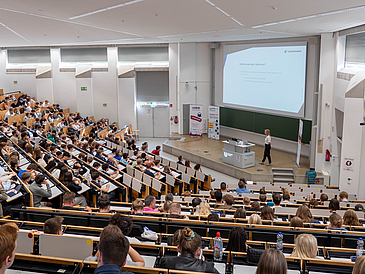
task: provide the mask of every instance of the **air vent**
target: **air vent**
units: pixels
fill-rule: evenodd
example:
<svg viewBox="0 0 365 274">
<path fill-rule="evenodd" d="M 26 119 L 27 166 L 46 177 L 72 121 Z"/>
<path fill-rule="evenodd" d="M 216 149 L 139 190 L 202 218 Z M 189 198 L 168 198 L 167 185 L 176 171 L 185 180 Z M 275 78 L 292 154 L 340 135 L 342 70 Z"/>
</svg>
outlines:
<svg viewBox="0 0 365 274">
<path fill-rule="evenodd" d="M 36 68 L 16 68 L 11 69 L 6 69 L 6 73 L 10 73 L 8 74 L 13 73 L 36 73 Z"/>
</svg>

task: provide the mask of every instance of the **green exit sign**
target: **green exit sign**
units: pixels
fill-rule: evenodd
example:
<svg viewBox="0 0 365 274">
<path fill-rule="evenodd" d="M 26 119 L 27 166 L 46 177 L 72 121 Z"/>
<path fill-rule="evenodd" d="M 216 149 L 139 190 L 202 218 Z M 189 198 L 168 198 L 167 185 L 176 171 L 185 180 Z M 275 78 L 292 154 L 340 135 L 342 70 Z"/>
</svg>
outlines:
<svg viewBox="0 0 365 274">
<path fill-rule="evenodd" d="M 87 87 L 81 87 L 81 91 L 87 91 Z"/>
</svg>

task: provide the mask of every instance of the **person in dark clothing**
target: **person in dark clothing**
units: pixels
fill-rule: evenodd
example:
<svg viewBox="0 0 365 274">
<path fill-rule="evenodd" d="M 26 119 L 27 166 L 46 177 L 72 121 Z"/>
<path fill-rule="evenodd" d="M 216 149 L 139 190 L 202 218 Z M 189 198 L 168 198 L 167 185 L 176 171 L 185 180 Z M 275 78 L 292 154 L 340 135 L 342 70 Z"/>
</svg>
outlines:
<svg viewBox="0 0 365 274">
<path fill-rule="evenodd" d="M 212 273 L 219 273 L 214 267 L 214 262 L 209 262 L 199 259 L 203 251 L 201 247 L 202 243 L 201 241 L 201 237 L 189 228 L 185 227 L 181 233 L 179 244 L 181 255 L 180 257 L 176 256 L 170 256 L 162 257 L 158 263 L 156 267 L 172 269 L 179 270 L 199 272 Z"/>
<path fill-rule="evenodd" d="M 125 265 L 127 258 L 127 256 L 130 245 L 128 241 L 123 234 L 119 233 L 112 233 L 102 238 L 99 244 L 98 268 L 94 272 L 94 274 L 129 274 L 130 272 L 121 271 L 121 267 Z"/>
<path fill-rule="evenodd" d="M 75 202 L 75 196 L 76 196 L 74 192 L 66 192 L 63 196 L 63 204 L 61 208 L 58 209 L 63 210 L 78 210 L 80 209 L 76 208 L 73 207 Z M 87 206 L 84 209 L 85 211 L 92 212 L 91 208 Z"/>
</svg>

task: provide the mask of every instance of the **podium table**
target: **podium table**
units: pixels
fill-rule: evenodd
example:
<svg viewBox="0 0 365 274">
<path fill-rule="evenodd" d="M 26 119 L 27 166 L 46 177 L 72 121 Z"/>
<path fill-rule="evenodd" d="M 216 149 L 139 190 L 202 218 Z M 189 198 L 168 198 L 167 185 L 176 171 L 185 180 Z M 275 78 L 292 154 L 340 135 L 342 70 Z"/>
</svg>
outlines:
<svg viewBox="0 0 365 274">
<path fill-rule="evenodd" d="M 255 166 L 255 152 L 252 152 L 250 148 L 256 145 L 254 144 L 242 141 L 226 140 L 227 141 L 223 141 L 224 145 L 223 152 L 223 162 L 229 164 L 233 165 L 240 168 L 246 168 Z"/>
</svg>

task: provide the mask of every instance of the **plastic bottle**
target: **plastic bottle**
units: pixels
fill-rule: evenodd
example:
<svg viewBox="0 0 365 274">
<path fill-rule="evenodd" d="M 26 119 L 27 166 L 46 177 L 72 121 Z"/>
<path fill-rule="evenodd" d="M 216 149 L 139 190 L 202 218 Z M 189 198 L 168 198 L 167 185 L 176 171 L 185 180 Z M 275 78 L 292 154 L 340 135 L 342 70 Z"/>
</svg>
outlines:
<svg viewBox="0 0 365 274">
<path fill-rule="evenodd" d="M 362 238 L 359 238 L 358 242 L 357 240 L 357 247 L 356 256 L 358 257 L 362 255 L 363 255 L 364 249 L 364 242 Z"/>
<path fill-rule="evenodd" d="M 223 246 L 223 242 L 221 237 L 220 236 L 220 232 L 218 232 L 217 231 L 216 236 L 214 239 L 214 260 L 216 261 L 220 261 L 222 260 Z"/>
<path fill-rule="evenodd" d="M 282 232 L 279 232 L 277 235 L 277 242 L 276 249 L 282 251 L 283 251 L 283 237 Z"/>
</svg>

